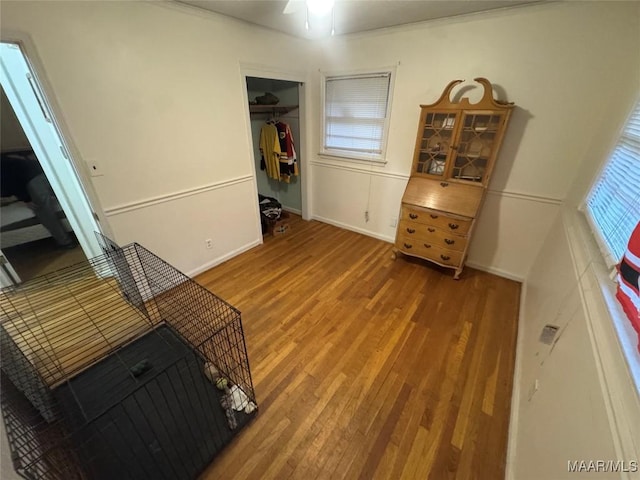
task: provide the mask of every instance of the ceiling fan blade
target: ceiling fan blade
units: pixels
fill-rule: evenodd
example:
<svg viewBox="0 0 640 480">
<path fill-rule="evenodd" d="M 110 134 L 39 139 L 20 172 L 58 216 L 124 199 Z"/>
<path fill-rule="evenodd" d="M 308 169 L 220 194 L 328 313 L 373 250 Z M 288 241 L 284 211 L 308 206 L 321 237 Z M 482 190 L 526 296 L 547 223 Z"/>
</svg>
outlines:
<svg viewBox="0 0 640 480">
<path fill-rule="evenodd" d="M 288 0 L 288 1 L 284 8 L 282 13 L 285 14 L 291 14 L 296 13 L 300 11 L 304 8 L 305 4 L 304 0 Z"/>
</svg>

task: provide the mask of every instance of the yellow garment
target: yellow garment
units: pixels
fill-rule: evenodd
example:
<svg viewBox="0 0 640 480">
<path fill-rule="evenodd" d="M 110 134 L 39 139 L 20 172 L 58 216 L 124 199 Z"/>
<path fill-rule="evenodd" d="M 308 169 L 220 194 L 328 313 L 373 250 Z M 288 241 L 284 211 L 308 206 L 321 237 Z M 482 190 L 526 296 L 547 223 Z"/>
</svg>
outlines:
<svg viewBox="0 0 640 480">
<path fill-rule="evenodd" d="M 260 134 L 260 142 L 259 144 L 261 153 L 265 161 L 266 169 L 268 177 L 278 180 L 280 179 L 280 172 L 279 161 L 281 153 L 277 127 L 272 124 L 265 124 L 262 128 Z"/>
</svg>

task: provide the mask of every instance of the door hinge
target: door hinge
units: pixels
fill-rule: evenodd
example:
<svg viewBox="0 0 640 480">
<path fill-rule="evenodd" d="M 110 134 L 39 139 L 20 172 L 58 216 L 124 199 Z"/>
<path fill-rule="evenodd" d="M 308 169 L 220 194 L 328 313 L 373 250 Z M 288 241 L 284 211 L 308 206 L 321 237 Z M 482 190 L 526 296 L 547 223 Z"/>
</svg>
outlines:
<svg viewBox="0 0 640 480">
<path fill-rule="evenodd" d="M 92 211 L 92 215 L 94 219 L 98 222 L 100 221 L 99 217 L 97 213 Z"/>
<path fill-rule="evenodd" d="M 0 256 L 0 265 L 4 265 L 8 263 L 8 262 L 5 256 L 1 255 Z"/>
<path fill-rule="evenodd" d="M 60 150 L 64 158 L 68 160 L 69 158 L 68 154 L 65 147 L 62 145 L 60 145 Z"/>
</svg>

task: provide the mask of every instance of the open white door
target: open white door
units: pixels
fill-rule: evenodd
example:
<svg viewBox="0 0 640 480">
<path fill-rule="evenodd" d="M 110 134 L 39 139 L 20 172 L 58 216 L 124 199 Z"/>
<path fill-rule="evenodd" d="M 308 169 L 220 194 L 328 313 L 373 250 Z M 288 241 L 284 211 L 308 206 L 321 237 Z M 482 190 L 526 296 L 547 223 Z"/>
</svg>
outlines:
<svg viewBox="0 0 640 480">
<path fill-rule="evenodd" d="M 94 233 L 101 230 L 98 222 L 72 162 L 66 145 L 33 70 L 17 44 L 7 43 L 0 43 L 0 82 L 30 143 L 33 150 L 41 164 L 47 178 L 87 258 L 92 258 L 102 253 Z"/>
</svg>

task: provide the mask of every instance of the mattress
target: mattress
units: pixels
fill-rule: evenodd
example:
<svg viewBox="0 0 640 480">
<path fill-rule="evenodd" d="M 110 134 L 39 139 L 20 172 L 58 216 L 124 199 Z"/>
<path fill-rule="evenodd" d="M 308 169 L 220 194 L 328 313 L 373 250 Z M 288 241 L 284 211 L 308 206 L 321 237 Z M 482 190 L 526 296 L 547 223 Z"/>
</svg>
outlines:
<svg viewBox="0 0 640 480">
<path fill-rule="evenodd" d="M 0 248 L 7 248 L 18 245 L 47 238 L 51 236 L 48 230 L 39 222 L 31 208 L 24 202 L 17 201 L 2 206 L 0 212 Z M 72 230 L 62 210 L 59 210 L 58 215 L 62 220 L 64 226 L 68 231 Z"/>
</svg>

